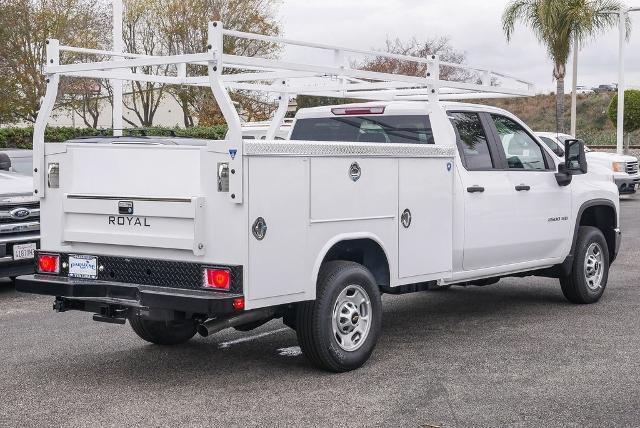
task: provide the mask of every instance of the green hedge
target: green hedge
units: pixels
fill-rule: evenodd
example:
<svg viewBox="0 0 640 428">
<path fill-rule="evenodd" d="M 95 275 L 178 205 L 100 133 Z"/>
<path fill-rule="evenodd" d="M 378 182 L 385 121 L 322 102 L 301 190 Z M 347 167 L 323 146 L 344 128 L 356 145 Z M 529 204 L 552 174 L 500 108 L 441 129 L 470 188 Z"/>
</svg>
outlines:
<svg viewBox="0 0 640 428">
<path fill-rule="evenodd" d="M 223 139 L 227 129 L 225 125 L 216 125 L 208 127 L 174 128 L 163 128 L 159 127 L 140 129 L 125 130 L 125 135 L 142 135 L 142 133 L 151 136 L 169 136 L 174 135 L 182 137 L 190 137 L 206 139 Z M 85 136 L 112 135 L 112 129 L 75 128 L 69 127 L 47 127 L 45 134 L 45 142 L 62 142 L 76 137 Z M 0 148 L 32 148 L 33 128 L 7 127 L 9 128 L 0 128 Z"/>
</svg>

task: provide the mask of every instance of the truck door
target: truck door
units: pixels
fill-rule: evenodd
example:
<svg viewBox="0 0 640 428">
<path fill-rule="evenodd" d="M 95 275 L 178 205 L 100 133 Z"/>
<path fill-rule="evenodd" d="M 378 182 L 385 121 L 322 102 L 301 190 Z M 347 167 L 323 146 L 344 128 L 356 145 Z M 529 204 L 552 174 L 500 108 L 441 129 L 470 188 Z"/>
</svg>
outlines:
<svg viewBox="0 0 640 428">
<path fill-rule="evenodd" d="M 513 189 L 512 204 L 518 208 L 510 222 L 521 245 L 514 245 L 511 257 L 514 262 L 530 261 L 561 257 L 566 250 L 566 243 L 572 230 L 569 219 L 571 212 L 571 186 L 558 186 L 555 176 L 556 168 L 552 158 L 545 153 L 542 147 L 521 124 L 506 116 L 490 114 L 492 127 L 500 153 L 504 157 L 508 173 L 508 184 Z"/>
<path fill-rule="evenodd" d="M 514 216 L 519 211 L 513 200 L 515 191 L 508 181 L 508 171 L 501 169 L 502 162 L 491 132 L 490 124 L 486 115 L 473 112 L 465 111 L 461 112 L 449 112 L 457 137 L 457 141 L 462 167 L 458 169 L 463 188 L 464 216 L 463 270 L 472 270 L 510 264 L 512 248 L 519 241 L 515 229 Z"/>
</svg>

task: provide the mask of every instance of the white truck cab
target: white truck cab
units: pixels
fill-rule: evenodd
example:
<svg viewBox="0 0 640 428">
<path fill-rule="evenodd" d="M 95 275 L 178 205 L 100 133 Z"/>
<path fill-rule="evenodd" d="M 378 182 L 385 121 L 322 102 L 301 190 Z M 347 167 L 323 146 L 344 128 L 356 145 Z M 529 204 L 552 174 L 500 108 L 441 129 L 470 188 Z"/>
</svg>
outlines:
<svg viewBox="0 0 640 428">
<path fill-rule="evenodd" d="M 220 23 L 211 23 L 209 52 L 202 54 L 45 67 L 51 79 L 36 128 L 34 143 L 35 190 L 42 203 L 42 248 L 36 255 L 37 274 L 18 278 L 19 291 L 55 296 L 55 310 L 91 311 L 96 321 L 128 323 L 143 340 L 164 345 L 184 343 L 198 332 L 205 337 L 229 326 L 247 331 L 277 317 L 296 331 L 303 353 L 316 366 L 340 373 L 363 365 L 374 350 L 382 326 L 381 295 L 421 291 L 432 285 L 485 285 L 509 276 L 539 275 L 559 278 L 564 295 L 573 303 L 598 302 L 606 287 L 609 266 L 615 259 L 620 242 L 618 193 L 612 180 L 589 173 L 582 142 L 572 142 L 560 163 L 522 121 L 498 108 L 444 101 L 448 98 L 525 95 L 534 92 L 528 84 L 519 89 L 491 86 L 492 72 L 485 72 L 483 83 L 445 82 L 438 79 L 439 58 L 401 58 L 429 65 L 427 78 L 353 70 L 343 63 L 324 66 L 221 55 L 222 35 L 301 45 L 305 43 L 223 30 Z M 230 128 L 224 141 L 180 140 L 174 144 L 161 144 L 152 138 L 111 137 L 105 140 L 43 144 L 43 128 L 53 107 L 59 75 L 101 76 L 106 67 L 111 78 L 134 79 L 128 67 L 162 63 L 203 62 L 210 68 L 208 77 L 162 77 L 163 83 L 210 85 Z M 255 82 L 237 87 L 285 93 L 267 135 L 274 136 L 280 127 L 291 92 L 347 98 L 369 98 L 372 102 L 305 109 L 298 111 L 288 140 L 242 140 L 242 125 L 227 92 L 242 79 Z M 264 72 L 224 75 L 221 69 L 249 66 Z M 312 44 L 311 48 L 350 53 L 346 48 Z M 264 87 L 254 81 L 275 80 Z"/>
<path fill-rule="evenodd" d="M 635 194 L 640 184 L 640 171 L 637 157 L 606 152 L 598 152 L 585 147 L 587 159 L 590 165 L 598 165 L 603 167 L 610 171 L 621 195 L 628 194 Z M 560 157 L 564 156 L 564 141 L 575 138 L 567 134 L 544 132 L 537 132 L 536 135 L 555 153 Z"/>
</svg>

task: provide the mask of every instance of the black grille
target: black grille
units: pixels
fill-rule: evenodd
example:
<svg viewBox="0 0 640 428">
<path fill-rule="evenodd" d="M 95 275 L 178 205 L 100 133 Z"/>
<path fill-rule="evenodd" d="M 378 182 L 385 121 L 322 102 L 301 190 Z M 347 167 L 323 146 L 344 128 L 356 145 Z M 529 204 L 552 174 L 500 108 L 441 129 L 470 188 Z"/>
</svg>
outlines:
<svg viewBox="0 0 640 428">
<path fill-rule="evenodd" d="M 626 170 L 629 175 L 633 175 L 637 174 L 639 169 L 637 160 L 634 162 L 627 162 L 626 165 Z"/>
<path fill-rule="evenodd" d="M 206 267 L 229 269 L 231 278 L 230 293 L 242 294 L 242 266 L 232 266 L 151 259 L 114 257 L 110 256 L 98 256 L 98 266 L 104 266 L 103 270 L 98 272 L 98 280 L 134 284 L 187 289 L 202 289 L 205 280 L 203 270 Z M 62 254 L 61 263 L 68 262 L 68 254 Z M 62 268 L 61 275 L 66 276 L 69 270 Z"/>
</svg>

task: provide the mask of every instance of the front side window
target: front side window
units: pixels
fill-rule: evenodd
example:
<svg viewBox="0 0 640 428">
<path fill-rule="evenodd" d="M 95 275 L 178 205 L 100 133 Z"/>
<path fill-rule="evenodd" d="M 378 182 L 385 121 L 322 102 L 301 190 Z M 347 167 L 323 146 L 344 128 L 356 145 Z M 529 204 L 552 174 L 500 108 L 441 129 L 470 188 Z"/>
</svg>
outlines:
<svg viewBox="0 0 640 428">
<path fill-rule="evenodd" d="M 467 170 L 475 170 L 492 169 L 494 166 L 487 137 L 478 113 L 457 112 L 448 114 L 458 134 L 458 147 L 462 159 Z"/>
<path fill-rule="evenodd" d="M 564 157 L 564 149 L 556 142 L 551 138 L 547 137 L 540 137 L 540 138 L 547 147 L 553 151 L 556 155 L 560 157 Z"/>
<path fill-rule="evenodd" d="M 406 115 L 401 116 L 349 116 L 297 119 L 290 140 L 353 142 L 380 143 L 425 144 L 434 144 L 433 135 L 429 119 L 426 115 Z"/>
<path fill-rule="evenodd" d="M 542 149 L 534 139 L 516 122 L 506 117 L 497 115 L 490 115 L 495 125 L 501 145 L 504 151 L 509 169 L 522 170 L 546 170 L 546 165 Z"/>
</svg>

